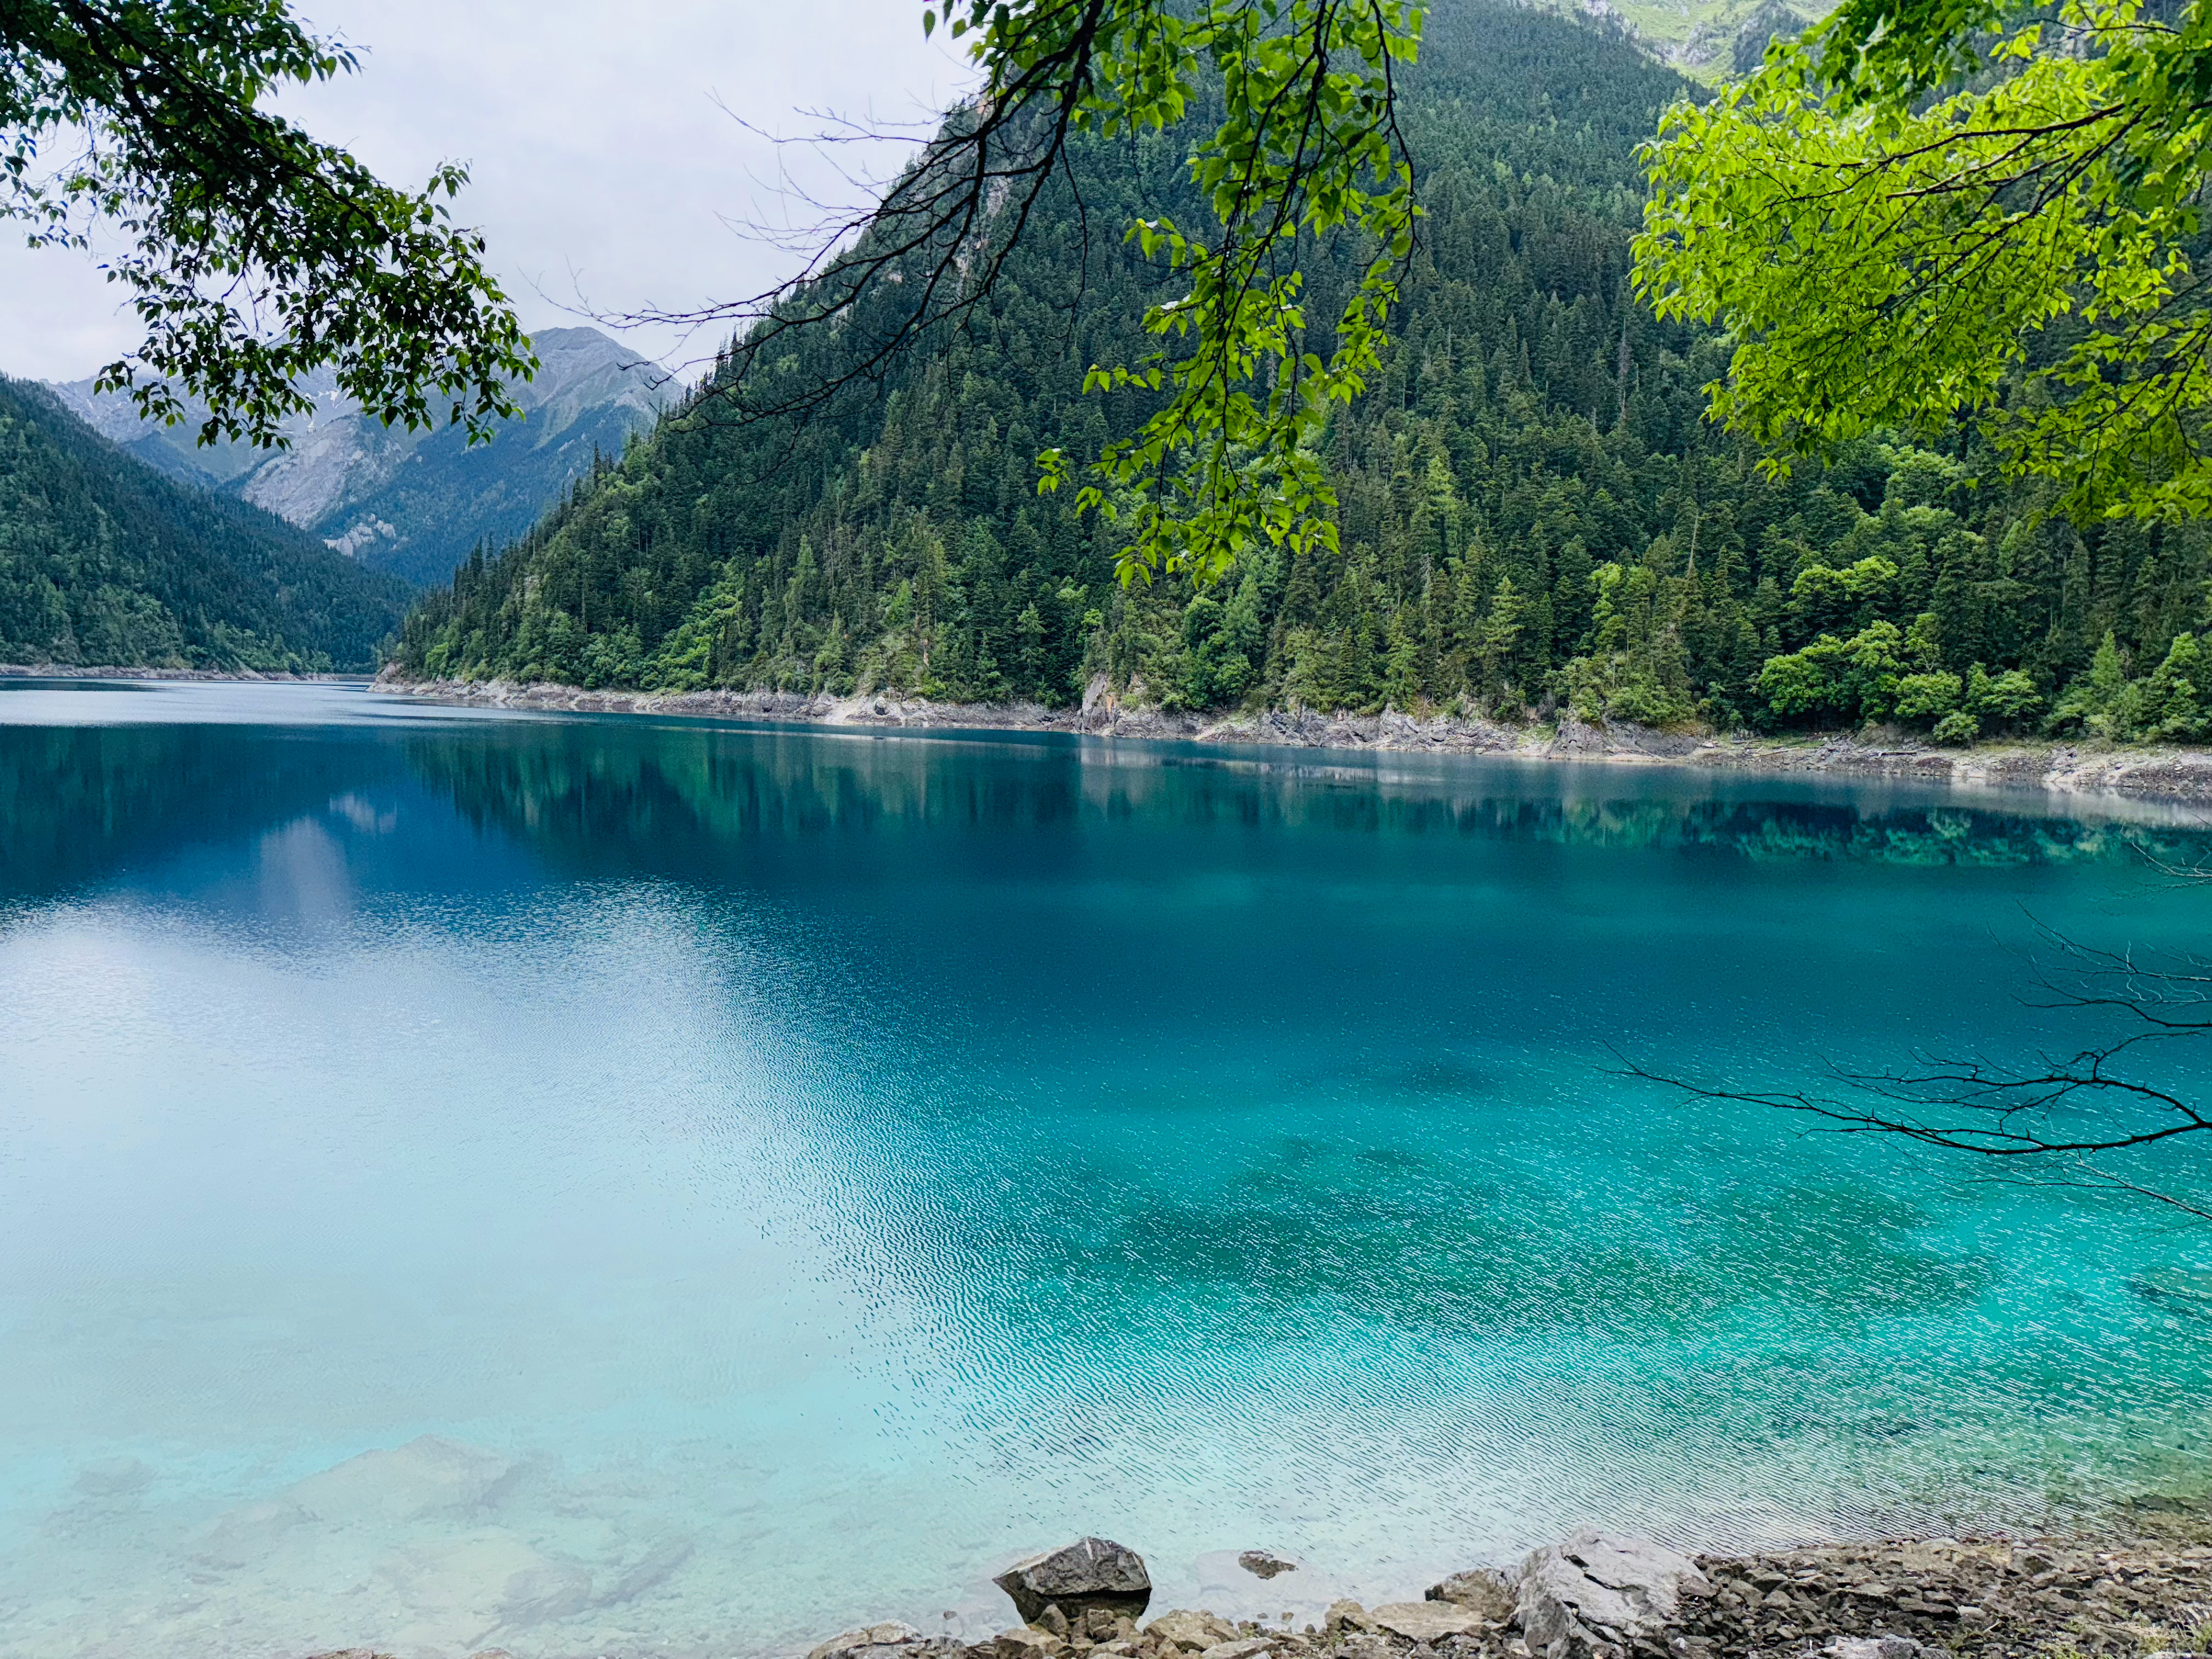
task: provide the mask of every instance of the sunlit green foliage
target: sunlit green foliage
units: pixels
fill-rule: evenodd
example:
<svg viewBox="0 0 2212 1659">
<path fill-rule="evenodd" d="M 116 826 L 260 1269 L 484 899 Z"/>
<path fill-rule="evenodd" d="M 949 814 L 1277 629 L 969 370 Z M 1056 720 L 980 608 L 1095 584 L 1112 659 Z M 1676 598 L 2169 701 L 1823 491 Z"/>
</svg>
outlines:
<svg viewBox="0 0 2212 1659">
<path fill-rule="evenodd" d="M 1638 289 L 1666 315 L 1719 324 L 1732 331 L 1734 356 L 1710 388 L 1716 417 L 1775 452 L 1771 466 L 1897 428 L 1942 441 L 1961 414 L 1973 415 L 1993 447 L 1990 471 L 2056 481 L 2052 507 L 2083 519 L 2110 515 L 2171 519 L 2212 511 L 2212 314 L 2199 272 L 2202 204 L 2212 143 L 2212 19 L 2191 3 L 2172 21 L 2154 21 L 2132 0 L 2076 0 L 2007 33 L 1984 34 L 2018 9 L 1980 0 L 1855 0 L 1798 44 L 1776 47 L 1759 72 L 1703 105 L 1678 105 L 1648 155 L 1653 192 L 1638 249 Z M 1960 70 L 1976 71 L 1966 88 L 1931 100 L 1921 95 Z"/>
<path fill-rule="evenodd" d="M 2122 740 L 2202 741 L 2212 737 L 2212 663 L 2205 660 L 2212 632 L 2176 635 L 2156 667 L 2130 680 L 2114 637 L 2107 634 L 2088 672 L 2075 684 L 2055 711 L 2054 723 L 2061 729 Z"/>
</svg>

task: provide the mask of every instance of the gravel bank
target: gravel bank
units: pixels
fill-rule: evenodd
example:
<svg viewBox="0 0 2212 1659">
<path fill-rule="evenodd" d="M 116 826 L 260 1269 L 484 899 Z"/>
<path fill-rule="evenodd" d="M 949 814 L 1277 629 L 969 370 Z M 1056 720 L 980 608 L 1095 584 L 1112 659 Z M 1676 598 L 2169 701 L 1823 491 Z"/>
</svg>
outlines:
<svg viewBox="0 0 2212 1659">
<path fill-rule="evenodd" d="M 945 703 L 885 696 L 841 698 L 784 693 L 711 691 L 667 696 L 501 682 L 406 681 L 387 673 L 375 681 L 378 690 L 470 705 L 547 710 L 755 719 L 860 727 L 1064 732 L 1131 738 L 1424 753 L 1458 753 L 1611 763 L 1687 765 L 1751 775 L 1814 775 L 1904 780 L 1966 787 L 2037 788 L 2067 794 L 2108 793 L 2152 800 L 2212 803 L 2212 750 L 2102 747 L 2057 744 L 1992 744 L 1966 750 L 1941 749 L 1916 740 L 1834 734 L 1795 739 L 1657 732 L 1631 726 L 1592 726 L 1568 718 L 1553 726 L 1510 726 L 1455 716 L 1319 714 L 1310 711 L 1215 716 L 1125 708 L 1097 693 L 1081 708 Z"/>
</svg>

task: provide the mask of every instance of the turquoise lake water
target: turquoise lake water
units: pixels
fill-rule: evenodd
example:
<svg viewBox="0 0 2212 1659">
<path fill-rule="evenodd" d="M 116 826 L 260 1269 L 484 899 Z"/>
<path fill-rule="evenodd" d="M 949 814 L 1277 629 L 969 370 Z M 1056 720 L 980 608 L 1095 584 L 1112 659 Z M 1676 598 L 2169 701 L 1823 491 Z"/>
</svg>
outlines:
<svg viewBox="0 0 2212 1659">
<path fill-rule="evenodd" d="M 877 1617 L 977 1635 L 1008 1618 L 988 1577 L 1018 1552 L 1097 1531 L 1143 1552 L 1169 1604 L 1304 1613 L 1341 1593 L 1382 1601 L 1592 1522 L 1704 1547 L 1873 1530 L 2027 1527 L 2133 1498 L 2212 1486 L 2212 1230 L 2162 1213 L 1966 1180 L 1983 1172 L 1747 1108 L 1698 1107 L 1617 1074 L 1625 1059 L 1705 1079 L 1779 1085 L 1928 1048 L 2015 1055 L 2098 1031 L 2027 1003 L 2038 922 L 2099 944 L 2194 947 L 2212 935 L 2212 890 L 2176 886 L 2145 859 L 2212 855 L 2200 815 L 2156 808 L 1595 766 L 831 732 L 441 709 L 343 687 L 0 684 L 0 1655 L 259 1658 L 366 1643 L 407 1656 L 772 1655 Z M 1263 1586 L 1232 1559 L 1259 1546 L 1306 1564 Z"/>
</svg>

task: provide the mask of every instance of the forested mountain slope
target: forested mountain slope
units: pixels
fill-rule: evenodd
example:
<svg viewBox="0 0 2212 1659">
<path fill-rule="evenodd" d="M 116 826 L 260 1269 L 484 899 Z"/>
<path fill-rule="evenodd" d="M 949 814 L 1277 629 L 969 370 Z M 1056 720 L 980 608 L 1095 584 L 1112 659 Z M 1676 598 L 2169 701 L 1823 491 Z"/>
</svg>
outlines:
<svg viewBox="0 0 2212 1659">
<path fill-rule="evenodd" d="M 1633 307 L 1624 279 L 1643 193 L 1633 151 L 1687 84 L 1619 40 L 1540 13 L 1463 3 L 1431 13 L 1406 115 L 1428 211 L 1390 370 L 1333 428 L 1329 453 L 1343 498 L 1341 555 L 1255 557 L 1213 590 L 1118 588 L 1112 527 L 1035 492 L 1035 454 L 1049 443 L 1083 455 L 1142 417 L 1134 393 L 1081 396 L 1085 366 L 1136 356 L 1135 319 L 1164 277 L 1115 239 L 1136 213 L 1198 216 L 1170 139 L 1083 146 L 1078 163 L 1093 234 L 1086 248 L 1071 198 L 1048 204 L 983 314 L 796 429 L 734 423 L 711 394 L 684 408 L 499 559 L 474 563 L 408 620 L 399 661 L 409 673 L 665 688 L 894 689 L 967 700 L 1071 701 L 1097 679 L 1166 707 L 1475 708 L 1505 715 L 1565 700 L 1588 716 L 1787 726 L 1896 720 L 1960 738 L 2036 726 L 2182 738 L 2208 734 L 2192 673 L 2212 568 L 2207 526 L 2038 523 L 2018 492 L 1966 487 L 1977 458 L 1875 442 L 1778 483 L 1757 471 L 1758 454 L 1703 423 L 1699 388 L 1725 362 L 1717 342 Z M 1322 247 L 1308 262 L 1312 315 L 1334 314 L 1352 251 Z M 784 366 L 795 377 L 834 375 L 843 336 L 808 336 Z"/>
<path fill-rule="evenodd" d="M 402 615 L 411 590 L 397 578 L 367 570 L 263 510 L 165 477 L 100 437 L 40 386 L 0 378 L 0 662 L 269 670 L 368 669 Z"/>
</svg>

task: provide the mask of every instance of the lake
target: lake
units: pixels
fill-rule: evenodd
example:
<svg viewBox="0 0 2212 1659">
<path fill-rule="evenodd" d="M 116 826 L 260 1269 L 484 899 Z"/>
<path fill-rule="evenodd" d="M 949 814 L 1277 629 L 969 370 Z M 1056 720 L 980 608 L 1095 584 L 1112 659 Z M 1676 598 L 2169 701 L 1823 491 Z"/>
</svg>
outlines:
<svg viewBox="0 0 2212 1659">
<path fill-rule="evenodd" d="M 1164 1606 L 1304 1614 L 1340 1594 L 1389 1601 L 1591 1522 L 1704 1547 L 1876 1531 L 2026 1527 L 2206 1486 L 2212 1231 L 2168 1212 L 1978 1180 L 1987 1170 L 1638 1083 L 1623 1066 L 1768 1086 L 1941 1052 L 2069 1050 L 2105 1027 L 2032 1006 L 2039 924 L 2100 945 L 2192 946 L 2207 939 L 2212 895 L 2155 867 L 2212 856 L 2200 815 L 2165 808 L 1617 767 L 521 714 L 435 707 L 347 686 L 0 684 L 0 1654 L 256 1659 L 366 1643 L 406 1656 L 773 1655 L 880 1617 L 975 1637 L 1009 1618 L 988 1577 L 1018 1553 L 1096 1531 L 1146 1554 Z M 1233 1561 L 1259 1546 L 1304 1564 L 1265 1584 Z"/>
</svg>

